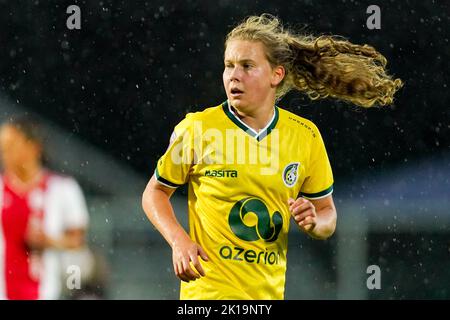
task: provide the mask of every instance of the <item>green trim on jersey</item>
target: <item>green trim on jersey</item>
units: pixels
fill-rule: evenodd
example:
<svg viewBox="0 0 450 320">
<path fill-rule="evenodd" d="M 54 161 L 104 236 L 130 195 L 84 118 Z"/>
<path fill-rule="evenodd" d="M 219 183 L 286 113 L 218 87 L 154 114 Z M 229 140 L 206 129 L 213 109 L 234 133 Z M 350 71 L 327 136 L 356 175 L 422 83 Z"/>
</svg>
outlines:
<svg viewBox="0 0 450 320">
<path fill-rule="evenodd" d="M 258 134 L 255 133 L 251 128 L 247 126 L 238 119 L 234 114 L 230 112 L 229 107 L 228 101 L 224 101 L 222 105 L 223 110 L 229 119 L 240 128 L 248 134 L 253 137 L 257 139 L 257 141 L 260 141 L 270 133 L 275 127 L 278 121 L 279 117 L 279 111 L 277 106 L 274 107 L 274 112 L 275 114 L 272 121 L 267 128 L 263 130 Z"/>
<path fill-rule="evenodd" d="M 167 186 L 173 188 L 177 188 L 181 186 L 181 185 L 176 184 L 171 182 L 164 178 L 160 176 L 159 172 L 157 167 L 155 170 L 155 176 L 158 181 Z"/>
<path fill-rule="evenodd" d="M 275 116 L 272 122 L 267 128 L 266 130 L 260 133 L 258 137 L 258 141 L 261 141 L 265 136 L 269 135 L 271 131 L 275 128 L 276 124 L 278 123 L 279 115 L 278 107 L 276 105 L 275 107 Z"/>
<path fill-rule="evenodd" d="M 308 198 L 314 199 L 315 198 L 319 198 L 327 195 L 332 193 L 333 189 L 333 185 L 330 186 L 330 187 L 320 192 L 316 193 L 305 193 L 301 192 L 300 195 L 305 197 Z"/>
</svg>

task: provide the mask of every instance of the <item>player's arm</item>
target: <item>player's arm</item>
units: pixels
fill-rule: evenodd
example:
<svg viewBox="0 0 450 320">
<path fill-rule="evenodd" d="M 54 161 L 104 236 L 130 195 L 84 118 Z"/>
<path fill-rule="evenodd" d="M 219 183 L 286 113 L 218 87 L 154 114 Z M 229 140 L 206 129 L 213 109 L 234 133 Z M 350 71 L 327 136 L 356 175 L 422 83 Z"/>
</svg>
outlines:
<svg viewBox="0 0 450 320">
<path fill-rule="evenodd" d="M 64 233 L 64 234 L 60 239 L 54 240 L 53 239 L 53 243 L 50 243 L 50 246 L 55 247 L 55 248 L 64 250 L 65 249 L 78 249 L 82 247 L 85 243 L 85 238 L 86 230 L 83 228 L 75 228 L 71 229 L 67 229 Z"/>
<path fill-rule="evenodd" d="M 163 236 L 172 248 L 173 256 L 173 265 L 175 274 L 182 280 L 188 282 L 205 275 L 205 273 L 199 261 L 198 256 L 200 255 L 203 260 L 207 261 L 208 257 L 202 248 L 192 240 L 178 221 L 174 213 L 173 208 L 170 202 L 170 197 L 176 189 L 170 188 L 159 183 L 154 175 L 150 180 L 143 194 L 142 201 L 143 209 L 150 221 Z M 191 261 L 198 273 L 193 270 L 190 265 Z"/>
<path fill-rule="evenodd" d="M 66 250 L 79 249 L 85 245 L 85 241 L 86 231 L 88 227 L 89 216 L 83 193 L 77 182 L 70 177 L 60 181 L 59 191 L 60 193 L 60 205 L 59 207 L 62 220 L 62 227 L 64 231 L 61 236 L 55 237 L 45 233 L 42 223 L 34 223 L 35 219 L 29 222 L 26 237 L 26 242 L 29 247 L 36 250 L 53 249 Z"/>
<path fill-rule="evenodd" d="M 60 238 L 53 238 L 47 235 L 43 232 L 42 228 L 29 228 L 25 240 L 28 247 L 35 250 L 56 249 L 62 250 L 71 249 L 78 249 L 82 247 L 85 243 L 85 236 L 86 232 L 84 228 L 79 228 L 67 229 L 64 233 Z"/>
<path fill-rule="evenodd" d="M 337 214 L 332 195 L 320 199 L 312 200 L 314 199 L 309 200 L 301 197 L 296 200 L 290 199 L 288 201 L 290 212 L 299 228 L 315 239 L 327 239 L 334 233 L 336 226 Z"/>
</svg>

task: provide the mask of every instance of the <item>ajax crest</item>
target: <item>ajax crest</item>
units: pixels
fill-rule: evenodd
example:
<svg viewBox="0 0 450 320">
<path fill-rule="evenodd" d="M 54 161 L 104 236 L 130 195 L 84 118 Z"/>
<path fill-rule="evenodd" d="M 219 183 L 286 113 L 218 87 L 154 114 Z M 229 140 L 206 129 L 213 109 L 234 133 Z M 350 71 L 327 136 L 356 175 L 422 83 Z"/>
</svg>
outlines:
<svg viewBox="0 0 450 320">
<path fill-rule="evenodd" d="M 298 174 L 300 163 L 296 162 L 297 163 L 291 163 L 287 165 L 283 171 L 283 180 L 284 184 L 288 187 L 290 187 L 294 186 L 297 181 L 298 177 Z"/>
</svg>

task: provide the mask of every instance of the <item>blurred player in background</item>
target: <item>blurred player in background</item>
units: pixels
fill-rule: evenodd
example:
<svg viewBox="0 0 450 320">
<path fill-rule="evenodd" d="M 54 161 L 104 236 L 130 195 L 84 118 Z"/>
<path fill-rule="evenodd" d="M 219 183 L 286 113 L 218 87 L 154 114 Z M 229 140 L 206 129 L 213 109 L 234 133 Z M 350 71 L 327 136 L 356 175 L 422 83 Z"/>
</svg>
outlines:
<svg viewBox="0 0 450 320">
<path fill-rule="evenodd" d="M 228 100 L 220 105 L 190 114 L 176 126 L 166 153 L 159 159 L 155 172 L 143 194 L 143 207 L 149 219 L 172 247 L 174 272 L 182 281 L 180 299 L 284 299 L 288 229 L 291 215 L 301 231 L 316 239 L 326 239 L 334 233 L 336 225 L 336 211 L 332 196 L 333 188 L 333 175 L 323 140 L 317 127 L 310 121 L 276 106 L 276 102 L 291 89 L 296 89 L 314 99 L 333 97 L 364 107 L 391 104 L 394 94 L 402 85 L 401 80 L 392 78 L 385 72 L 386 59 L 372 47 L 357 45 L 336 37 L 328 36 L 315 37 L 295 34 L 283 28 L 278 19 L 270 15 L 249 18 L 228 33 L 225 44 L 223 83 Z M 175 189 L 188 182 L 189 234 L 179 225 L 169 200 Z M 238 141 L 246 141 L 241 149 L 226 139 L 231 132 Z M 259 157 L 255 160 L 256 151 L 264 153 L 267 159 Z"/>
<path fill-rule="evenodd" d="M 82 190 L 73 178 L 56 174 L 43 167 L 43 139 L 39 126 L 27 116 L 12 119 L 4 123 L 0 129 L 0 147 L 3 170 L 0 179 L 0 299 L 59 299 L 62 283 L 60 253 L 64 250 L 81 248 L 85 241 L 85 235 L 88 224 L 88 213 Z"/>
</svg>

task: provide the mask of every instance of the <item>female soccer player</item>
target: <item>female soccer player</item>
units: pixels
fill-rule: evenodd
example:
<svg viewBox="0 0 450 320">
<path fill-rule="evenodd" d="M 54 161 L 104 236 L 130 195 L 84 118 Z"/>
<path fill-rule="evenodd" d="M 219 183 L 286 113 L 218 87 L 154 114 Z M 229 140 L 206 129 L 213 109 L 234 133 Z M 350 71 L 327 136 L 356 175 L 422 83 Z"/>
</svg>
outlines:
<svg viewBox="0 0 450 320">
<path fill-rule="evenodd" d="M 78 248 L 82 246 L 88 221 L 88 214 L 82 191 L 74 179 L 57 175 L 45 169 L 42 164 L 42 152 L 43 144 L 39 128 L 35 122 L 26 117 L 19 117 L 3 124 L 0 129 L 0 147 L 3 170 L 0 179 L 0 299 L 18 299 L 22 300 L 45 299 L 58 299 L 61 288 L 61 276 L 66 272 L 60 269 L 60 256 L 61 250 Z"/>
<path fill-rule="evenodd" d="M 276 17 L 265 15 L 249 17 L 229 33 L 225 43 L 223 82 L 228 100 L 220 105 L 190 114 L 176 126 L 166 153 L 159 159 L 155 173 L 148 183 L 142 199 L 144 211 L 172 248 L 174 273 L 182 280 L 180 299 L 284 299 L 287 239 L 291 215 L 300 230 L 317 239 L 326 239 L 334 233 L 336 224 L 336 210 L 332 199 L 333 176 L 326 150 L 318 128 L 310 121 L 278 107 L 274 104 L 292 88 L 305 93 L 312 99 L 331 97 L 348 101 L 363 107 L 391 104 L 395 91 L 402 85 L 400 78 L 394 80 L 385 72 L 386 59 L 371 46 L 354 44 L 331 36 L 318 37 L 298 35 L 284 29 Z M 189 235 L 179 224 L 169 200 L 175 188 L 188 182 Z"/>
</svg>

